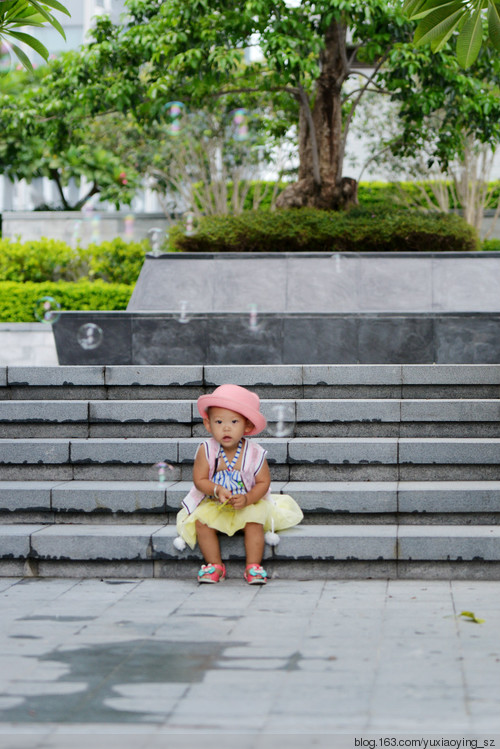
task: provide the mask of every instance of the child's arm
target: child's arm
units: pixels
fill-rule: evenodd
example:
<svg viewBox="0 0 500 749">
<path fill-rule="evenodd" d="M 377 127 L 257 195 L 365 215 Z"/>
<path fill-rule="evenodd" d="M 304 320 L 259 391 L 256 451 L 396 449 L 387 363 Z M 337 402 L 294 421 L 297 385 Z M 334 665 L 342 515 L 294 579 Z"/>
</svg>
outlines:
<svg viewBox="0 0 500 749">
<path fill-rule="evenodd" d="M 261 468 L 256 476 L 256 482 L 253 488 L 244 494 L 235 495 L 230 498 L 229 501 L 235 509 L 241 509 L 244 507 L 255 503 L 264 497 L 267 493 L 270 487 L 271 480 L 269 468 L 266 458 L 264 461 Z"/>
<path fill-rule="evenodd" d="M 215 484 L 209 477 L 209 465 L 206 456 L 204 447 L 201 445 L 198 450 L 195 459 L 193 467 L 193 482 L 196 488 L 204 494 L 208 496 L 215 496 L 221 502 L 225 502 L 231 498 L 231 492 L 227 489 L 218 484 Z"/>
</svg>

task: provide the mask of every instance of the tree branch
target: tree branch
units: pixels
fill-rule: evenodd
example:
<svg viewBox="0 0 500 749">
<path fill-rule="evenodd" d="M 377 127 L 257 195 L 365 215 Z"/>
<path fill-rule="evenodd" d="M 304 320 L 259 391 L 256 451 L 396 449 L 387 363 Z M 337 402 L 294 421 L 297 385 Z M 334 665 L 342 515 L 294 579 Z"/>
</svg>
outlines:
<svg viewBox="0 0 500 749">
<path fill-rule="evenodd" d="M 310 133 L 312 157 L 313 177 L 315 184 L 319 187 L 321 184 L 321 176 L 320 172 L 318 147 L 316 135 L 316 131 L 307 95 L 300 83 L 299 86 L 299 92 L 301 104 L 303 106 Z"/>
<path fill-rule="evenodd" d="M 98 186 L 96 182 L 94 182 L 91 188 L 86 195 L 77 202 L 74 207 L 75 210 L 80 210 L 90 197 L 100 192 L 100 188 Z"/>
<path fill-rule="evenodd" d="M 375 93 L 382 95 L 386 95 L 390 96 L 391 92 L 381 88 L 377 88 L 376 86 L 372 89 L 364 87 L 360 89 L 354 89 L 344 96 L 343 101 L 347 101 L 355 94 L 368 92 Z"/>
<path fill-rule="evenodd" d="M 50 177 L 55 183 L 61 199 L 63 206 L 66 210 L 70 210 L 70 206 L 65 197 L 60 179 L 59 173 L 57 169 L 50 169 Z"/>
<path fill-rule="evenodd" d="M 243 88 L 232 89 L 215 92 L 210 95 L 214 98 L 219 98 L 226 95 L 246 93 L 262 93 L 263 91 L 262 87 L 252 88 L 243 87 Z M 291 94 L 297 97 L 300 97 L 300 86 L 299 88 L 288 86 L 275 86 L 264 91 L 275 92 L 283 91 Z"/>
<path fill-rule="evenodd" d="M 345 152 L 347 137 L 351 121 L 352 121 L 355 111 L 362 97 L 378 73 L 380 68 L 387 58 L 389 53 L 387 53 L 380 58 L 370 77 L 368 77 L 366 84 L 359 91 L 359 93 L 352 105 L 351 109 L 346 119 L 340 147 L 341 158 L 343 159 Z"/>
<path fill-rule="evenodd" d="M 367 160 L 364 165 L 357 179 L 358 183 L 360 182 L 362 176 L 369 164 L 376 160 L 380 155 L 387 151 L 391 149 L 394 144 L 402 140 L 401 136 L 400 138 L 393 142 L 392 142 L 376 153 Z"/>
<path fill-rule="evenodd" d="M 358 50 L 362 47 L 362 43 L 360 42 L 359 44 L 355 45 L 355 46 L 352 53 L 348 59 L 347 62 L 348 69 L 350 72 L 353 68 L 353 64 L 355 60 Z"/>
<path fill-rule="evenodd" d="M 346 30 L 345 26 L 342 21 L 337 22 L 339 42 L 339 49 L 342 62 L 344 70 L 344 81 L 347 77 L 349 72 L 349 61 L 347 57 L 346 44 Z"/>
</svg>

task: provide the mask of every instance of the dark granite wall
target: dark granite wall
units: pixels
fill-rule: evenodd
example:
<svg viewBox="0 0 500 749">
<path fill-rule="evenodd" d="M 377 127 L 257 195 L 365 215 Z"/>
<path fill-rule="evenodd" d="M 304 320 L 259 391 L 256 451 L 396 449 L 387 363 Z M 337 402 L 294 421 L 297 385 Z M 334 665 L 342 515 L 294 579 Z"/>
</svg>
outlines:
<svg viewBox="0 0 500 749">
<path fill-rule="evenodd" d="M 63 312 L 53 327 L 60 364 L 134 364 L 141 365 L 389 363 L 500 363 L 500 253 L 316 253 L 214 254 L 201 253 L 148 256 L 126 312 Z M 92 321 L 102 330 L 102 342 L 96 348 L 84 349 L 78 342 L 78 328 Z"/>
<path fill-rule="evenodd" d="M 187 324 L 182 324 L 169 313 L 93 312 L 67 312 L 62 314 L 53 328 L 60 364 L 133 364 L 138 365 L 245 364 L 415 363 L 500 363 L 500 313 L 356 314 L 267 314 L 259 315 L 259 329 L 250 328 L 249 316 L 236 313 L 195 315 Z M 102 331 L 102 342 L 96 349 L 85 350 L 78 343 L 78 328 L 88 322 L 94 322 Z"/>
</svg>

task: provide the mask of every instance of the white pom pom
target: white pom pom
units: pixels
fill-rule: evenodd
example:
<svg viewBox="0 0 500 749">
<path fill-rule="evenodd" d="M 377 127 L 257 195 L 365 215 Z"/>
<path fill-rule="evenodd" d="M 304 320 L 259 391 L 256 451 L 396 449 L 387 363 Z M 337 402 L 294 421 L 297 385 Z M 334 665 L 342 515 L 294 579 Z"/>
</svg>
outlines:
<svg viewBox="0 0 500 749">
<path fill-rule="evenodd" d="M 174 548 L 181 552 L 185 550 L 186 546 L 186 542 L 184 540 L 181 536 L 177 536 L 173 541 Z"/>
<path fill-rule="evenodd" d="M 275 529 L 274 518 L 271 518 L 271 530 L 265 533 L 265 542 L 270 546 L 277 546 L 280 541 L 279 534 L 275 533 Z"/>
<path fill-rule="evenodd" d="M 272 546 L 276 546 L 280 543 L 280 538 L 278 534 L 272 531 L 269 531 L 265 533 L 265 541 L 268 545 Z"/>
</svg>

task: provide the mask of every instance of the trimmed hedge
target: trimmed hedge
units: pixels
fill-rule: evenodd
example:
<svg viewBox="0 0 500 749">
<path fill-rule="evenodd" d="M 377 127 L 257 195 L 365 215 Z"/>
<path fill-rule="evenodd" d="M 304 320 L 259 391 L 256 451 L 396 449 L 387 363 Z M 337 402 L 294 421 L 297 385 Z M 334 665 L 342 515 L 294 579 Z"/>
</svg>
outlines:
<svg viewBox="0 0 500 749">
<path fill-rule="evenodd" d="M 73 249 L 63 241 L 44 238 L 39 240 L 22 242 L 10 239 L 0 239 L 0 281 L 32 282 L 57 281 L 76 281 L 82 278 L 99 279 L 112 283 L 135 284 L 143 264 L 145 253 L 151 248 L 148 240 L 137 242 L 126 242 L 120 238 L 97 245 L 90 245 L 86 248 Z"/>
<path fill-rule="evenodd" d="M 361 206 L 367 208 L 384 208 L 391 211 L 395 204 L 404 209 L 410 209 L 410 204 L 424 205 L 421 189 L 423 188 L 431 200 L 435 202 L 432 190 L 433 181 L 427 180 L 420 181 L 382 182 L 375 181 L 358 183 L 358 199 Z M 486 208 L 496 209 L 500 198 L 500 180 L 489 182 L 489 187 L 492 191 Z M 451 182 L 447 181 L 450 205 L 453 205 L 453 192 Z M 460 209 L 460 204 L 455 207 Z"/>
<path fill-rule="evenodd" d="M 360 206 L 367 208 L 384 208 L 390 212 L 395 204 L 403 209 L 410 210 L 410 205 L 414 202 L 422 204 L 421 186 L 433 200 L 433 195 L 431 187 L 433 181 L 427 180 L 420 181 L 408 181 L 388 182 L 376 181 L 362 182 L 358 184 L 358 198 Z M 244 211 L 252 211 L 255 192 L 262 198 L 258 206 L 258 210 L 270 210 L 275 183 L 268 181 L 252 181 L 244 201 Z M 487 207 L 495 209 L 498 204 L 500 197 L 500 181 L 489 182 L 492 193 Z M 233 185 L 228 183 L 228 206 L 231 211 Z M 279 186 L 278 195 L 289 183 L 281 182 Z M 452 185 L 448 181 L 450 198 L 450 204 L 452 204 Z"/>
<path fill-rule="evenodd" d="M 500 251 L 500 239 L 489 239 L 483 241 L 482 248 L 485 251 Z"/>
<path fill-rule="evenodd" d="M 473 251 L 481 249 L 477 232 L 460 217 L 454 214 L 427 214 L 394 208 L 389 214 L 384 210 L 357 208 L 345 213 L 303 208 L 299 210 L 282 210 L 274 212 L 247 212 L 237 216 L 211 216 L 201 219 L 196 234 L 186 237 L 180 224 L 172 227 L 168 238 L 173 248 L 186 252 L 255 252 L 332 251 L 336 252 L 449 251 Z"/>
<path fill-rule="evenodd" d="M 62 310 L 125 310 L 133 290 L 133 285 L 107 283 L 101 280 L 93 282 L 82 280 L 74 283 L 62 281 L 37 283 L 33 282 L 27 282 L 21 283 L 8 281 L 0 282 L 0 322 L 37 322 L 34 312 L 36 304 L 45 296 L 49 296 L 58 302 Z"/>
<path fill-rule="evenodd" d="M 126 242 L 118 237 L 111 241 L 103 242 L 98 245 L 89 245 L 84 252 L 88 262 L 89 269 L 88 276 L 93 279 L 101 279 L 110 283 L 123 284 L 135 284 L 143 265 L 145 258 L 145 254 L 151 250 L 151 245 L 147 239 L 137 242 Z"/>
<path fill-rule="evenodd" d="M 10 281 L 21 282 L 30 281 L 35 282 L 67 280 L 72 281 L 87 274 L 88 270 L 87 264 L 81 253 L 72 249 L 69 245 L 62 241 L 43 238 L 41 240 L 21 242 L 17 240 L 7 239 L 0 240 L 0 281 Z"/>
</svg>

